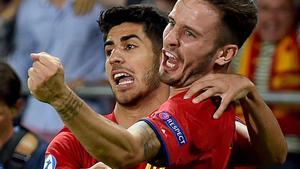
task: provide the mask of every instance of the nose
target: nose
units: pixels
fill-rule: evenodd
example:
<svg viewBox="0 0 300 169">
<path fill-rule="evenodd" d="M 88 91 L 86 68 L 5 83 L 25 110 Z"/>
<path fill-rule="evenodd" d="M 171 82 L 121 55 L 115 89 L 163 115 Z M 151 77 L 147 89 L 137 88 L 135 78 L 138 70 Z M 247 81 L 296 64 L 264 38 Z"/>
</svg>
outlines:
<svg viewBox="0 0 300 169">
<path fill-rule="evenodd" d="M 121 49 L 115 48 L 112 52 L 109 58 L 108 59 L 109 63 L 112 64 L 119 64 L 124 63 L 125 60 L 121 51 L 119 50 Z"/>
<path fill-rule="evenodd" d="M 164 33 L 164 46 L 165 46 L 171 49 L 171 48 L 178 47 L 179 47 L 180 43 L 179 44 L 178 31 L 175 27 L 173 28 L 166 28 L 165 32 Z"/>
</svg>

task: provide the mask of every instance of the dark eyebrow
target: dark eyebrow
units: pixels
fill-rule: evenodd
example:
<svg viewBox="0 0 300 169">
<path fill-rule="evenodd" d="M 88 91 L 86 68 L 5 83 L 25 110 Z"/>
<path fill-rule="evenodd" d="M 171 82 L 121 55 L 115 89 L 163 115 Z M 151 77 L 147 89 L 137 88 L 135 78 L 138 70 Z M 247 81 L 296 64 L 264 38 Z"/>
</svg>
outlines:
<svg viewBox="0 0 300 169">
<path fill-rule="evenodd" d="M 108 45 L 113 45 L 115 43 L 113 41 L 109 40 L 104 43 L 104 48 Z"/>
<path fill-rule="evenodd" d="M 126 35 L 121 37 L 120 40 L 122 42 L 126 41 L 132 38 L 136 38 L 140 40 L 141 40 L 141 38 L 134 34 L 129 34 L 131 35 Z M 104 48 L 108 45 L 114 45 L 114 42 L 111 40 L 109 40 L 104 43 Z"/>
<path fill-rule="evenodd" d="M 130 34 L 130 35 L 123 36 L 119 39 L 122 41 L 125 41 L 131 39 L 132 38 L 136 38 L 140 40 L 141 40 L 141 38 L 134 34 Z"/>
</svg>

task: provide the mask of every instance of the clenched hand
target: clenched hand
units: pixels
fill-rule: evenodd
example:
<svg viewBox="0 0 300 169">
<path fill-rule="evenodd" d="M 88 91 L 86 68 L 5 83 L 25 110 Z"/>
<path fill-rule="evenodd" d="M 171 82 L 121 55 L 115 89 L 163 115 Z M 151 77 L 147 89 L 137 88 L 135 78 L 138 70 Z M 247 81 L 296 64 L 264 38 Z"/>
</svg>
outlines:
<svg viewBox="0 0 300 169">
<path fill-rule="evenodd" d="M 68 88 L 64 81 L 64 72 L 63 67 L 59 59 L 48 54 L 49 53 L 41 52 L 43 53 L 31 54 L 31 56 L 34 62 L 32 66 L 28 71 L 29 78 L 28 79 L 28 87 L 30 91 L 31 94 L 39 100 L 43 102 L 48 103 L 52 105 L 56 103 L 54 102 L 63 96 L 63 95 L 67 93 L 68 89 Z"/>
</svg>

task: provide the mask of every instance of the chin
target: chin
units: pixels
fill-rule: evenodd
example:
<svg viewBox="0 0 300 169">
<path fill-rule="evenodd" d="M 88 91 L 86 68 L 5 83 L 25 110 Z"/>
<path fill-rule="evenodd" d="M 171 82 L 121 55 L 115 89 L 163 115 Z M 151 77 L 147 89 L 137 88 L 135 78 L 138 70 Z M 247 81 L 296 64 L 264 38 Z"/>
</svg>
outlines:
<svg viewBox="0 0 300 169">
<path fill-rule="evenodd" d="M 180 79 L 178 79 L 168 76 L 161 76 L 161 81 L 166 84 L 170 86 L 176 86 L 180 81 Z"/>
</svg>

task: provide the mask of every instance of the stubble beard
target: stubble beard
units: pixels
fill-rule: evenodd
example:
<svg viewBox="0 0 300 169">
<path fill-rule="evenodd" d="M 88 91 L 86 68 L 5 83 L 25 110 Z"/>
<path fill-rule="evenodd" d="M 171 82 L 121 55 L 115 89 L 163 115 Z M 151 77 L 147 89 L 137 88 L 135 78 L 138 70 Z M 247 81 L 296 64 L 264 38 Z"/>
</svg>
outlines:
<svg viewBox="0 0 300 169">
<path fill-rule="evenodd" d="M 158 70 L 158 64 L 156 64 L 148 70 L 145 74 L 142 80 L 142 81 L 145 85 L 145 87 L 146 89 L 142 91 L 133 93 L 133 96 L 127 95 L 125 97 L 121 98 L 114 92 L 113 91 L 117 103 L 123 106 L 129 107 L 133 107 L 137 105 L 139 102 L 140 101 L 145 98 L 152 92 L 159 87 L 160 83 L 159 75 Z"/>
<path fill-rule="evenodd" d="M 160 81 L 170 86 L 178 88 L 183 87 L 185 87 L 191 84 L 195 81 L 207 74 L 209 71 L 209 66 L 211 62 L 213 57 L 214 51 L 212 51 L 209 53 L 204 57 L 205 59 L 194 69 L 186 76 L 183 75 L 179 78 L 174 78 L 169 75 L 169 74 L 164 72 L 163 67 L 160 67 L 159 69 L 159 73 Z M 185 72 L 184 70 L 183 73 Z"/>
</svg>

